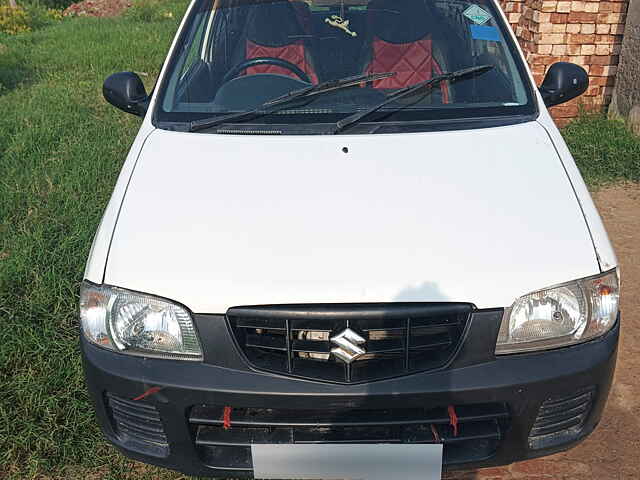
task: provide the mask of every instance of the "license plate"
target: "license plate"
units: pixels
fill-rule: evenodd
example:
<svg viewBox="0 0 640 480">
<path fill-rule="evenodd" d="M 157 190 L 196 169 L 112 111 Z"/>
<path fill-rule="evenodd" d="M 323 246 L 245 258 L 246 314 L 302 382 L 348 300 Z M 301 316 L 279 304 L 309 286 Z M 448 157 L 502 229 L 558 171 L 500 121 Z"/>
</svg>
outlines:
<svg viewBox="0 0 640 480">
<path fill-rule="evenodd" d="M 255 479 L 311 479 L 334 480 L 343 479 L 362 480 L 441 480 L 442 444 L 255 444 L 251 447 Z"/>
</svg>

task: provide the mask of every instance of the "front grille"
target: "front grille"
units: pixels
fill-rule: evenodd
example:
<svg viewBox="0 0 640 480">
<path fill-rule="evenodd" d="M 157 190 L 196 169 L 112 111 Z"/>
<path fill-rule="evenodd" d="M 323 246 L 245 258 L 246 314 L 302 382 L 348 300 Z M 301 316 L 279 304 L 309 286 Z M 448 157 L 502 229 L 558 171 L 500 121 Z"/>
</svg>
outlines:
<svg viewBox="0 0 640 480">
<path fill-rule="evenodd" d="M 591 410 L 595 389 L 593 387 L 579 391 L 567 396 L 548 398 L 541 406 L 537 417 L 531 429 L 529 436 L 529 446 L 534 449 L 545 448 L 577 439 L 582 430 L 585 421 Z"/>
<path fill-rule="evenodd" d="M 452 358 L 459 344 L 473 306 L 469 304 L 453 303 L 422 304 L 417 303 L 397 303 L 389 304 L 285 305 L 257 307 L 233 307 L 227 313 L 228 321 L 238 344 L 250 363 L 260 369 L 306 378 L 346 383 L 375 380 L 441 368 Z M 365 343 L 358 345 L 366 352 L 348 364 L 330 351 L 337 346 L 331 339 L 349 328 L 363 339 Z"/>
<path fill-rule="evenodd" d="M 106 398 L 106 405 L 111 417 L 114 432 L 120 442 L 127 448 L 142 453 L 159 457 L 166 457 L 169 452 L 169 446 L 159 414 L 154 406 L 142 402 L 129 400 L 107 393 Z"/>
<path fill-rule="evenodd" d="M 456 406 L 454 410 L 457 416 L 457 435 L 452 425 L 448 407 L 432 408 L 303 410 L 254 408 L 232 408 L 225 423 L 224 407 L 203 405 L 193 407 L 190 412 L 189 420 L 199 455 L 203 462 L 212 468 L 248 470 L 252 468 L 251 444 L 340 443 L 443 443 L 443 462 L 447 465 L 487 459 L 494 454 L 508 424 L 508 412 L 505 404 L 496 403 Z"/>
</svg>

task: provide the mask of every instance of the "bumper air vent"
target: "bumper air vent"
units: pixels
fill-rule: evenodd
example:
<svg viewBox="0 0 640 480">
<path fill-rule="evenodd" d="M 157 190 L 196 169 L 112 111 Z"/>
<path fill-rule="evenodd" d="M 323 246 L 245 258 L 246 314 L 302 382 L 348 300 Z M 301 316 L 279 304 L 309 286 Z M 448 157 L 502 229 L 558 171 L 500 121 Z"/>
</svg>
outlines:
<svg viewBox="0 0 640 480">
<path fill-rule="evenodd" d="M 142 453 L 159 457 L 166 457 L 169 453 L 169 446 L 159 414 L 154 406 L 138 401 L 134 401 L 121 398 L 110 393 L 106 393 L 106 405 L 110 414 L 114 431 L 120 442 L 127 448 Z"/>
<path fill-rule="evenodd" d="M 545 448 L 575 440 L 579 437 L 585 421 L 590 413 L 595 393 L 595 388 L 588 388 L 567 396 L 550 398 L 542 403 L 537 417 L 530 431 L 528 442 L 531 449 Z"/>
</svg>

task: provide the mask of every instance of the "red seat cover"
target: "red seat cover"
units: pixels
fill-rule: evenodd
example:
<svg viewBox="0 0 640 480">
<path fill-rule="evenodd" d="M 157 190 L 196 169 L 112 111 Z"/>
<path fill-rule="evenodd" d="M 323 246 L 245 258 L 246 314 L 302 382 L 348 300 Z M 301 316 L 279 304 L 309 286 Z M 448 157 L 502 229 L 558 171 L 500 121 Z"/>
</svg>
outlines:
<svg viewBox="0 0 640 480">
<path fill-rule="evenodd" d="M 271 57 L 285 60 L 297 66 L 309 76 L 313 83 L 317 83 L 317 78 L 313 69 L 306 57 L 305 51 L 305 47 L 302 42 L 298 41 L 287 45 L 276 47 L 263 46 L 247 40 L 246 53 L 246 58 L 249 59 L 260 57 Z M 251 67 L 247 69 L 247 75 L 264 73 L 285 75 L 298 79 L 297 75 L 289 69 L 274 65 L 267 64 Z"/>
<path fill-rule="evenodd" d="M 427 80 L 443 72 L 433 56 L 432 49 L 432 41 L 429 37 L 410 43 L 390 43 L 376 37 L 373 41 L 373 56 L 368 68 L 368 73 L 397 72 L 395 76 L 379 80 L 374 83 L 374 88 L 385 89 L 400 89 Z M 448 90 L 446 86 L 442 86 L 444 104 L 448 102 Z"/>
</svg>

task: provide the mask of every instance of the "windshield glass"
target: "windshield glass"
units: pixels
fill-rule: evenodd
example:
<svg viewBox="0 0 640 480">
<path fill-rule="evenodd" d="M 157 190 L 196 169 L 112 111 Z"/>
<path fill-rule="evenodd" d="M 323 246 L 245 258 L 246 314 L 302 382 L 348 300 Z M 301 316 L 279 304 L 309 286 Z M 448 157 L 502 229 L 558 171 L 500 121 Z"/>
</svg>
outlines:
<svg viewBox="0 0 640 480">
<path fill-rule="evenodd" d="M 379 104 L 385 105 L 359 121 L 371 126 L 413 126 L 446 121 L 502 119 L 531 115 L 536 113 L 526 72 L 500 14 L 489 0 L 197 0 L 182 31 L 160 88 L 154 119 L 162 127 L 162 123 L 186 129 L 195 122 L 203 124 L 226 116 L 225 123 L 256 126 L 265 125 L 304 128 L 305 133 L 323 132 L 321 125 L 332 124 L 358 112 L 364 112 Z M 492 66 L 477 73 L 439 82 L 416 94 L 386 102 L 395 92 L 451 72 L 480 66 Z M 334 88 L 323 88 L 311 95 L 297 95 L 294 102 L 278 102 L 278 108 L 261 110 L 265 103 L 316 85 L 379 73 L 374 81 L 353 82 Z M 229 116 L 257 109 L 260 115 Z"/>
</svg>

